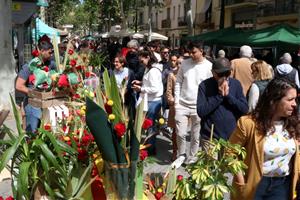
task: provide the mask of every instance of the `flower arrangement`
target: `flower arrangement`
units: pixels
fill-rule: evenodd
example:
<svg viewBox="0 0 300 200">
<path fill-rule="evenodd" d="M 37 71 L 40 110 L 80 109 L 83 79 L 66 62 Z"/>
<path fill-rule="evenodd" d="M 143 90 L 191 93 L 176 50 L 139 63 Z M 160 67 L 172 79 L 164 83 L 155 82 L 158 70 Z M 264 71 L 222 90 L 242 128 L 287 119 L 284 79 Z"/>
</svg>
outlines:
<svg viewBox="0 0 300 200">
<path fill-rule="evenodd" d="M 15 104 L 11 97 L 18 133 L 13 134 L 6 126 L 4 131 L 9 135 L 9 139 L 0 142 L 1 149 L 5 149 L 3 153 L 0 157 L 0 172 L 6 166 L 9 160 L 11 161 L 10 171 L 12 175 L 12 180 L 13 196 L 17 199 L 38 199 L 42 196 L 48 196 L 52 199 L 93 199 L 92 194 L 105 194 L 102 185 L 102 181 L 99 175 L 102 173 L 103 163 L 101 156 L 97 155 L 97 150 L 93 137 L 84 123 L 85 119 L 84 106 L 77 108 L 75 107 L 70 116 L 60 121 L 57 129 L 53 130 L 49 124 L 42 125 L 35 134 L 28 135 L 22 130 L 20 122 L 20 117 Z M 93 168 L 96 168 L 98 173 L 94 172 Z"/>
<path fill-rule="evenodd" d="M 201 199 L 220 200 L 224 198 L 224 194 L 227 193 L 232 192 L 232 187 L 229 183 L 227 174 L 229 173 L 234 175 L 238 173 L 243 171 L 246 167 L 243 161 L 245 159 L 246 153 L 244 148 L 238 145 L 229 143 L 229 142 L 222 139 L 218 140 L 215 139 L 211 140 L 211 146 L 207 152 L 203 151 L 199 151 L 197 155 L 198 161 L 195 163 L 187 166 L 186 169 L 190 176 L 185 178 L 182 176 L 178 176 L 175 191 L 175 198 L 179 200 L 192 199 Z M 238 158 L 242 158 L 241 160 Z"/>
</svg>

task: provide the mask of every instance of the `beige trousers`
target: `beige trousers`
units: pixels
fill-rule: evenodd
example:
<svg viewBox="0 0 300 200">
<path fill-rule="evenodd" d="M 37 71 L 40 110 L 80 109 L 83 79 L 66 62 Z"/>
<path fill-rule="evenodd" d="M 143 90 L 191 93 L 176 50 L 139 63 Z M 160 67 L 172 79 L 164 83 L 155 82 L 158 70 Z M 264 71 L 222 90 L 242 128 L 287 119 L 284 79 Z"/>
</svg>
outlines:
<svg viewBox="0 0 300 200">
<path fill-rule="evenodd" d="M 175 107 L 175 118 L 177 134 L 177 145 L 178 151 L 177 156 L 181 155 L 186 154 L 186 137 L 188 134 L 188 123 L 190 119 L 191 124 L 190 139 L 190 144 L 189 155 L 190 157 L 194 157 L 198 151 L 199 150 L 200 128 L 200 119 L 197 114 L 196 109 L 197 108 L 190 108 L 185 106 L 181 104 L 177 104 Z"/>
</svg>

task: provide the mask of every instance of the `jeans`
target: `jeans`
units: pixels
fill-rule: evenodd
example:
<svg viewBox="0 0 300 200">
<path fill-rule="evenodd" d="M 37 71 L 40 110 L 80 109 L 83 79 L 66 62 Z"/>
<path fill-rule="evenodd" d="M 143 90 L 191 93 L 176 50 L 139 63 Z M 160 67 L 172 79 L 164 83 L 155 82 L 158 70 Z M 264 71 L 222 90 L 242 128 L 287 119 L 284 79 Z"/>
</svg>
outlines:
<svg viewBox="0 0 300 200">
<path fill-rule="evenodd" d="M 148 101 L 148 109 L 146 117 L 152 120 L 154 125 L 148 130 L 148 134 L 156 133 L 158 131 L 157 128 L 156 126 L 155 128 L 155 120 L 157 120 L 159 116 L 160 110 L 161 110 L 162 100 L 158 100 L 156 101 Z M 154 137 L 149 138 L 148 142 L 146 143 L 151 144 L 151 145 L 148 150 L 150 154 L 155 154 L 155 153 L 156 135 L 152 136 Z"/>
<path fill-rule="evenodd" d="M 25 110 L 26 120 L 26 132 L 35 132 L 39 126 L 40 124 L 40 120 L 42 116 L 42 113 L 41 108 L 38 108 L 33 106 L 29 104 L 27 104 L 24 109 Z"/>
<path fill-rule="evenodd" d="M 258 184 L 254 200 L 286 200 L 290 199 L 290 192 L 291 194 L 290 188 L 291 182 L 291 178 L 290 176 L 280 177 L 267 177 L 263 176 L 259 184 Z"/>
</svg>

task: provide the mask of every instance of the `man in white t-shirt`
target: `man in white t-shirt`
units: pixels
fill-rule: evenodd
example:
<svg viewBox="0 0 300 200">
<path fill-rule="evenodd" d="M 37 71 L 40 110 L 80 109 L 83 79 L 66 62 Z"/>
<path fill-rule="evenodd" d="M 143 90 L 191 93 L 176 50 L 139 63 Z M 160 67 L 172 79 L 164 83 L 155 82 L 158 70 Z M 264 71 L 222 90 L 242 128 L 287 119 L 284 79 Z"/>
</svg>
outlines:
<svg viewBox="0 0 300 200">
<path fill-rule="evenodd" d="M 176 113 L 175 115 L 177 134 L 177 142 L 178 150 L 177 154 L 178 156 L 176 160 L 172 163 L 172 167 L 178 168 L 185 160 L 188 165 L 197 161 L 196 154 L 199 148 L 200 130 L 200 119 L 197 114 L 196 107 L 198 87 L 201 82 L 206 79 L 212 77 L 212 63 L 205 58 L 203 52 L 203 48 L 201 43 L 191 43 L 189 47 L 191 58 L 183 60 L 181 67 L 177 74 L 177 78 L 175 86 L 175 109 Z M 186 137 L 188 133 L 188 123 L 189 119 L 191 123 L 191 129 L 190 133 L 191 137 L 190 142 L 189 156 L 187 158 L 186 149 Z"/>
</svg>

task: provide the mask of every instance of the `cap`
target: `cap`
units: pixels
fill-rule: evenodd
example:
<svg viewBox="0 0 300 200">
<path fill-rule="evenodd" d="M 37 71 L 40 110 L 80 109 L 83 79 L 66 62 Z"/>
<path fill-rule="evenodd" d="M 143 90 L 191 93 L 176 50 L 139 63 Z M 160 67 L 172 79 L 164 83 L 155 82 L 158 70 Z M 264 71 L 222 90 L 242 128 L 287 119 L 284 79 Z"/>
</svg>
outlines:
<svg viewBox="0 0 300 200">
<path fill-rule="evenodd" d="M 213 63 L 212 70 L 217 73 L 221 73 L 226 72 L 231 70 L 231 68 L 229 60 L 226 58 L 220 58 L 216 59 Z"/>
</svg>

